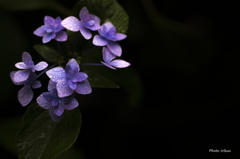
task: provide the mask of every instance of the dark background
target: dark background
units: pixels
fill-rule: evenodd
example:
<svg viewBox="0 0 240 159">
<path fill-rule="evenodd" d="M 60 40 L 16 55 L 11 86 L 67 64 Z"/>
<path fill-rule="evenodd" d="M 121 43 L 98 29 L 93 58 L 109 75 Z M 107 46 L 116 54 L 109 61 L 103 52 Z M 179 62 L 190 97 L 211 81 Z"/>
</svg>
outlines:
<svg viewBox="0 0 240 159">
<path fill-rule="evenodd" d="M 139 75 L 143 92 L 141 99 L 134 105 L 129 104 L 126 91 L 119 89 L 100 89 L 94 88 L 91 95 L 82 97 L 82 104 L 78 107 L 81 111 L 83 122 L 79 136 L 75 144 L 68 152 L 64 152 L 59 158 L 108 159 L 167 158 L 203 158 L 216 159 L 227 158 L 232 159 L 239 158 L 239 106 L 239 89 L 240 85 L 239 66 L 240 53 L 239 42 L 239 32 L 240 2 L 236 0 L 222 1 L 213 1 L 167 0 L 157 1 L 143 0 L 139 1 L 129 0 L 118 0 L 129 16 L 129 26 L 126 39 L 120 42 L 123 50 L 123 55 Z M 26 51 L 31 53 L 36 51 L 31 46 L 37 43 L 41 43 L 41 38 L 34 36 L 33 31 L 43 23 L 43 16 L 48 15 L 54 17 L 59 16 L 57 12 L 45 9 L 21 11 L 11 11 L 1 8 L 0 13 L 1 24 L 0 28 L 1 64 L 1 77 L 0 134 L 0 158 L 17 158 L 14 143 L 15 134 L 21 123 L 21 118 L 27 108 L 22 108 L 17 99 L 17 93 L 21 86 L 14 86 L 9 76 L 10 71 L 15 70 L 14 63 L 21 61 L 21 52 Z M 47 84 L 47 76 L 39 78 L 45 85 L 34 93 L 34 99 L 44 91 Z M 59 1 L 59 3 L 70 9 L 76 4 L 77 0 Z M 209 149 L 222 149 L 231 150 L 231 153 L 209 153 Z M 31 54 L 37 62 L 43 59 L 37 54 Z"/>
</svg>

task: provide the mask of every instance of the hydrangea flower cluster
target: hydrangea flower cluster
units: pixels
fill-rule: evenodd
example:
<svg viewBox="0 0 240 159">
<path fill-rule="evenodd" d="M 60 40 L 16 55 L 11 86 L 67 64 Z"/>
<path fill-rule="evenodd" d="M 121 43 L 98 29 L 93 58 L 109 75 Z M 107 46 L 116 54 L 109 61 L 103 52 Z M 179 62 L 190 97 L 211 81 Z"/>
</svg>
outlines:
<svg viewBox="0 0 240 159">
<path fill-rule="evenodd" d="M 91 93 L 92 89 L 88 80 L 88 76 L 85 72 L 80 72 L 80 67 L 77 61 L 73 58 L 67 63 L 65 69 L 59 66 L 52 68 L 55 64 L 47 68 L 48 66 L 47 62 L 42 61 L 35 65 L 30 54 L 26 52 L 23 52 L 22 57 L 22 62 L 15 63 L 15 67 L 22 70 L 16 71 L 12 71 L 10 74 L 11 79 L 15 85 L 23 85 L 25 86 L 18 91 L 18 100 L 22 106 L 26 106 L 33 100 L 33 89 L 40 88 L 42 83 L 37 78 L 45 73 L 49 78 L 48 91 L 41 94 L 36 100 L 40 107 L 49 110 L 49 114 L 53 121 L 58 122 L 62 117 L 64 110 L 71 110 L 79 106 L 79 102 L 73 97 L 77 94 L 86 95 Z M 62 42 L 66 41 L 68 37 L 66 32 L 63 30 L 66 29 L 75 32 L 79 31 L 82 36 L 87 40 L 91 39 L 92 35 L 91 31 L 98 31 L 99 35 L 95 35 L 92 42 L 96 46 L 104 46 L 102 52 L 103 61 L 99 64 L 115 70 L 117 68 L 124 68 L 130 66 L 130 63 L 120 59 L 115 59 L 116 57 L 120 57 L 122 54 L 122 47 L 116 42 L 126 38 L 127 36 L 121 33 L 116 33 L 116 29 L 110 21 L 100 26 L 100 20 L 97 16 L 90 14 L 87 8 L 83 7 L 79 14 L 80 20 L 72 15 L 62 20 L 59 16 L 55 19 L 49 16 L 44 16 L 44 24 L 38 28 L 33 32 L 36 36 L 43 37 L 42 40 L 43 44 L 50 42 L 53 38 L 58 42 Z M 42 71 L 38 76 L 35 71 Z M 61 50 L 59 50 L 60 54 Z"/>
</svg>

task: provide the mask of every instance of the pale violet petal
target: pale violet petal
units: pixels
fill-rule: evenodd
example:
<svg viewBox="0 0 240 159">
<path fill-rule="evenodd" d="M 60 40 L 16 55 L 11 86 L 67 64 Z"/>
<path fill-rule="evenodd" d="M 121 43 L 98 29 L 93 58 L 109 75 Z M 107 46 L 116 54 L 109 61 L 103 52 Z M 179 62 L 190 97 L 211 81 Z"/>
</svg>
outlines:
<svg viewBox="0 0 240 159">
<path fill-rule="evenodd" d="M 46 62 L 42 61 L 43 62 L 39 62 L 36 66 L 35 64 L 34 68 L 36 71 L 41 71 L 48 67 L 48 64 Z"/>
<path fill-rule="evenodd" d="M 124 39 L 128 36 L 126 35 L 121 33 L 117 33 L 109 39 L 112 41 L 119 41 Z"/>
<path fill-rule="evenodd" d="M 79 15 L 80 19 L 82 20 L 88 17 L 89 16 L 89 12 L 87 8 L 85 7 L 83 7 L 80 12 Z"/>
<path fill-rule="evenodd" d="M 57 116 L 55 113 L 54 107 L 51 107 L 49 111 L 49 114 L 53 121 L 55 122 L 59 122 L 61 120 L 62 116 Z"/>
<path fill-rule="evenodd" d="M 61 67 L 56 67 L 52 69 L 51 69 L 46 72 L 47 76 L 54 82 L 57 82 L 65 78 L 65 70 Z"/>
<path fill-rule="evenodd" d="M 35 89 L 38 88 L 40 88 L 42 86 L 40 81 L 38 80 L 35 81 L 31 83 L 31 87 Z"/>
<path fill-rule="evenodd" d="M 45 109 L 50 109 L 52 105 L 51 106 L 51 102 L 44 99 L 43 95 L 44 93 L 48 93 L 49 92 L 46 92 L 42 93 L 39 97 L 38 96 L 36 100 L 40 107 L 44 108 Z"/>
<path fill-rule="evenodd" d="M 27 65 L 23 62 L 19 62 L 15 64 L 15 67 L 21 69 L 27 69 Z"/>
<path fill-rule="evenodd" d="M 92 36 L 91 32 L 81 23 L 80 23 L 79 27 L 80 25 L 80 31 L 83 37 L 87 40 L 89 40 Z"/>
<path fill-rule="evenodd" d="M 44 24 L 49 27 L 51 27 L 55 22 L 54 18 L 53 18 L 49 16 L 45 16 L 44 19 Z"/>
<path fill-rule="evenodd" d="M 56 34 L 55 40 L 58 41 L 66 41 L 68 36 L 67 37 L 67 33 L 65 31 L 61 31 L 57 33 Z"/>
<path fill-rule="evenodd" d="M 68 84 L 67 80 L 59 80 L 61 81 L 57 82 L 56 88 L 57 88 L 58 95 L 60 98 L 69 96 L 75 91 L 71 89 Z"/>
<path fill-rule="evenodd" d="M 79 64 L 77 62 L 73 57 L 66 65 L 67 67 L 69 65 L 72 69 L 72 71 L 77 71 L 75 73 L 79 72 L 80 70 Z"/>
<path fill-rule="evenodd" d="M 48 90 L 51 94 L 55 88 L 56 90 L 56 82 L 55 82 L 50 79 L 48 85 Z"/>
<path fill-rule="evenodd" d="M 75 32 L 80 30 L 80 22 L 76 17 L 70 16 L 66 18 L 61 22 L 61 24 L 62 26 L 71 31 L 74 31 Z"/>
<path fill-rule="evenodd" d="M 108 41 L 107 45 L 110 51 L 115 55 L 119 57 L 120 57 L 122 53 L 122 49 L 120 45 L 117 43 L 112 41 Z"/>
<path fill-rule="evenodd" d="M 71 110 L 77 107 L 78 107 L 79 103 L 78 102 L 75 98 L 71 97 L 69 98 L 67 103 L 63 104 L 64 108 L 64 109 L 69 110 Z"/>
<path fill-rule="evenodd" d="M 54 107 L 55 114 L 58 116 L 61 116 L 62 115 L 64 111 L 64 107 L 63 107 L 62 103 L 58 103 L 58 105 Z"/>
<path fill-rule="evenodd" d="M 36 36 L 43 37 L 46 33 L 46 32 L 42 27 L 42 26 L 38 28 L 32 33 L 35 34 Z"/>
<path fill-rule="evenodd" d="M 73 90 L 75 90 L 77 86 L 75 82 L 74 84 L 70 79 L 68 82 L 69 87 Z"/>
<path fill-rule="evenodd" d="M 26 106 L 30 103 L 33 98 L 33 92 L 31 88 L 29 87 L 25 87 L 25 86 L 19 90 L 18 95 L 18 99 L 22 106 Z"/>
<path fill-rule="evenodd" d="M 108 64 L 104 62 L 100 61 L 101 63 L 110 68 L 114 70 L 115 70 L 117 69 Z"/>
<path fill-rule="evenodd" d="M 103 60 L 107 63 L 108 63 L 116 57 L 117 56 L 112 53 L 111 52 L 107 47 L 103 47 L 103 51 L 102 49 L 103 55 Z"/>
<path fill-rule="evenodd" d="M 17 71 L 11 71 L 10 74 L 11 79 L 14 84 L 19 85 L 23 85 L 25 83 L 23 82 L 15 82 L 14 80 L 14 76 Z"/>
<path fill-rule="evenodd" d="M 17 82 L 22 82 L 27 80 L 30 74 L 30 70 L 19 70 L 21 71 L 17 71 L 14 75 L 14 81 Z"/>
<path fill-rule="evenodd" d="M 75 90 L 76 92 L 83 95 L 88 94 L 90 94 L 92 91 L 92 89 L 87 79 L 81 82 L 77 82 L 77 88 Z"/>
<path fill-rule="evenodd" d="M 127 62 L 123 60 L 117 59 L 115 60 L 114 60 L 111 62 L 109 64 L 115 67 L 120 68 L 124 68 L 130 66 L 130 63 Z"/>
<path fill-rule="evenodd" d="M 86 73 L 82 72 L 78 72 L 76 76 L 72 78 L 72 82 L 80 82 L 88 78 L 88 75 Z"/>
<path fill-rule="evenodd" d="M 107 45 L 107 40 L 104 38 L 98 35 L 95 35 L 93 39 L 93 44 L 97 46 L 103 46 Z"/>
<path fill-rule="evenodd" d="M 23 52 L 22 57 L 22 61 L 27 65 L 28 65 L 32 62 L 32 58 L 30 54 L 27 52 Z"/>
</svg>

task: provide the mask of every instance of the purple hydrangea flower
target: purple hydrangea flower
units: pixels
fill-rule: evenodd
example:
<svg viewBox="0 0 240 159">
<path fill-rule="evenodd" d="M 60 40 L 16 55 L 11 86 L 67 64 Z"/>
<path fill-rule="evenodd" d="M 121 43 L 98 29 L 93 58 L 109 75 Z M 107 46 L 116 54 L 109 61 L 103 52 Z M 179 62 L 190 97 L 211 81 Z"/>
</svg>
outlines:
<svg viewBox="0 0 240 159">
<path fill-rule="evenodd" d="M 62 21 L 60 17 L 58 17 L 54 20 L 55 19 L 49 16 L 45 16 L 44 19 L 44 25 L 43 25 L 35 30 L 34 33 L 36 35 L 40 37 L 43 37 L 42 41 L 43 43 L 47 43 L 48 42 L 52 40 L 50 39 L 55 39 L 57 41 L 66 41 L 67 39 L 67 33 L 65 31 L 61 31 L 65 28 L 61 25 L 61 21 Z"/>
<path fill-rule="evenodd" d="M 88 40 L 89 39 L 93 36 L 92 35 L 90 31 L 88 29 L 92 30 L 93 31 L 98 30 L 100 27 L 100 20 L 97 16 L 90 14 L 89 13 L 86 7 L 83 7 L 80 12 L 79 15 L 79 16 L 81 20 L 80 22 L 76 17 L 72 16 L 70 16 L 64 19 L 61 24 L 67 29 L 74 32 L 79 31 L 80 31 L 84 38 Z"/>
<path fill-rule="evenodd" d="M 17 73 L 16 71 L 12 71 L 10 74 L 11 80 L 12 80 L 14 84 L 19 85 L 24 85 L 24 87 L 19 90 L 18 95 L 18 99 L 21 105 L 24 106 L 28 105 L 31 101 L 33 97 L 33 92 L 31 88 L 31 87 L 35 89 L 41 87 L 41 82 L 37 80 L 35 80 L 37 76 L 36 73 L 32 72 L 30 74 L 28 79 L 22 82 L 16 82 L 14 79 L 15 74 Z"/>
<path fill-rule="evenodd" d="M 43 93 L 36 99 L 39 106 L 45 109 L 49 109 L 49 112 L 50 116 L 53 120 L 53 121 L 57 122 L 61 119 L 64 112 L 64 109 L 69 110 L 71 110 L 77 107 L 78 107 L 79 103 L 78 102 L 73 96 L 63 97 L 64 98 L 59 97 L 57 91 L 56 86 L 56 82 L 54 82 L 51 80 L 49 80 L 48 89 L 49 92 L 45 92 Z"/>
<path fill-rule="evenodd" d="M 56 67 L 46 72 L 46 73 L 51 80 L 55 82 L 57 82 L 56 87 L 58 94 L 58 95 L 60 98 L 68 96 L 70 96 L 74 91 L 74 89 L 77 93 L 85 95 L 86 94 L 90 94 L 92 91 L 91 87 L 87 79 L 88 77 L 88 75 L 82 72 L 78 72 L 80 71 L 80 68 L 76 60 L 75 59 L 71 59 L 67 64 L 65 70 L 61 67 Z"/>
<path fill-rule="evenodd" d="M 121 46 L 117 43 L 115 42 L 117 41 L 125 39 L 127 36 L 124 34 L 120 33 L 116 33 L 116 29 L 111 22 L 106 22 L 108 23 L 103 24 L 99 30 L 98 31 L 100 35 L 95 35 L 93 39 L 93 44 L 97 46 L 107 46 L 112 53 L 117 56 L 121 56 L 122 52 Z"/>
<path fill-rule="evenodd" d="M 14 81 L 17 82 L 22 82 L 28 79 L 28 78 L 30 74 L 30 72 L 40 71 L 46 68 L 47 66 L 48 68 L 48 64 L 46 62 L 42 62 L 44 61 L 37 63 L 39 64 L 34 65 L 34 61 L 33 63 L 32 58 L 30 54 L 26 52 L 23 52 L 22 57 L 22 61 L 24 62 L 19 62 L 15 64 L 16 67 L 20 69 L 24 69 L 23 70 L 17 71 L 14 76 Z"/>
<path fill-rule="evenodd" d="M 118 59 L 112 60 L 117 56 L 113 54 L 108 48 L 104 47 L 103 48 L 103 58 L 104 62 L 101 61 L 101 63 L 102 63 L 108 67 L 115 70 L 117 69 L 116 68 L 123 68 L 130 66 L 130 63 L 127 62 L 123 60 Z M 117 67 L 115 68 L 113 67 Z"/>
</svg>

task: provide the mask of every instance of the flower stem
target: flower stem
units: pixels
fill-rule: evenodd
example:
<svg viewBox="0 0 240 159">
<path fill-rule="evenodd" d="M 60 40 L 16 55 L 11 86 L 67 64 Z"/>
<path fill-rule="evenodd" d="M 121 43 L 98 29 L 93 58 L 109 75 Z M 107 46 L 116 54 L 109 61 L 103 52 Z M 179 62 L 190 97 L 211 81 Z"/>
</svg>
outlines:
<svg viewBox="0 0 240 159">
<path fill-rule="evenodd" d="M 99 66 L 106 66 L 104 64 L 96 63 L 82 63 L 79 65 L 86 65 Z"/>
<path fill-rule="evenodd" d="M 78 40 L 80 36 L 80 32 L 79 32 L 76 38 L 74 43 L 73 52 L 75 51 L 76 45 Z"/>
<path fill-rule="evenodd" d="M 57 40 L 58 46 L 58 50 L 59 48 L 60 55 L 62 55 L 61 46 L 60 48 L 60 44 Z"/>
<path fill-rule="evenodd" d="M 48 68 L 47 68 L 38 75 L 37 76 L 34 80 L 36 80 L 38 78 L 47 71 L 53 67 L 57 65 L 57 63 L 56 63 L 52 65 Z"/>
<path fill-rule="evenodd" d="M 96 46 L 93 46 L 92 48 L 82 54 L 81 56 L 83 56 L 89 52 L 96 48 Z"/>
</svg>

